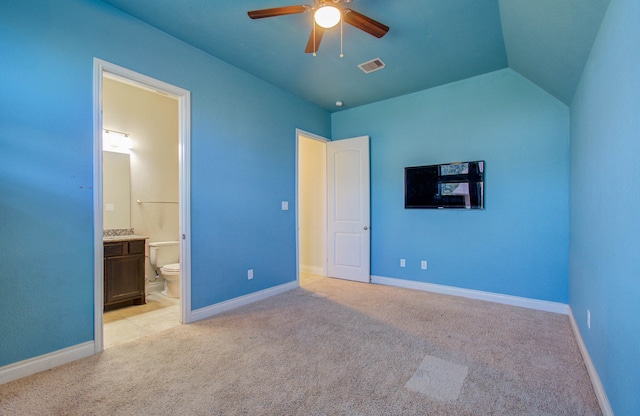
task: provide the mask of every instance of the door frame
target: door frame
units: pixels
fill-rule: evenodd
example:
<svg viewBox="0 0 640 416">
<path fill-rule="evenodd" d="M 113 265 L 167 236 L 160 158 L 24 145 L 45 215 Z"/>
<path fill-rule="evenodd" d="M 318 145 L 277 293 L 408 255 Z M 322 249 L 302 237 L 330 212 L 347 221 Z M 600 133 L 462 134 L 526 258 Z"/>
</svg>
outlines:
<svg viewBox="0 0 640 416">
<path fill-rule="evenodd" d="M 190 91 L 178 87 L 97 58 L 93 59 L 93 112 L 94 178 L 93 182 L 94 228 L 94 349 L 96 353 L 103 351 L 103 324 L 104 290 L 103 286 L 104 272 L 103 233 L 102 154 L 103 150 L 102 135 L 103 128 L 102 122 L 103 104 L 102 106 L 103 73 L 114 75 L 133 85 L 162 92 L 178 100 L 179 184 L 179 210 L 181 253 L 181 289 L 180 306 L 182 323 L 192 322 L 191 313 L 191 263 L 190 196 L 191 126 Z"/>
<path fill-rule="evenodd" d="M 295 177 L 295 212 L 296 246 L 296 279 L 299 286 L 300 276 L 300 244 L 299 221 L 300 210 L 299 197 L 299 178 L 300 148 L 299 144 L 302 137 L 309 139 L 316 140 L 325 144 L 331 141 L 331 140 L 325 137 L 308 132 L 301 129 L 296 129 L 296 144 Z M 325 201 L 324 214 L 325 243 L 323 247 L 323 276 L 327 276 L 327 264 L 326 217 L 326 186 L 325 188 Z"/>
</svg>

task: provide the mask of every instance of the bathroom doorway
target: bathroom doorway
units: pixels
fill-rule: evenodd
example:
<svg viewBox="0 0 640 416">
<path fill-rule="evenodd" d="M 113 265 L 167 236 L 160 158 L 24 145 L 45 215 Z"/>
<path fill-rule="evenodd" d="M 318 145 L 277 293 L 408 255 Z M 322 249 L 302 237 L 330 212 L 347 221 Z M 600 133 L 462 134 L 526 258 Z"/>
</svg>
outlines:
<svg viewBox="0 0 640 416">
<path fill-rule="evenodd" d="M 95 171 L 94 192 L 95 268 L 95 352 L 190 321 L 189 176 L 190 149 L 189 114 L 189 92 L 176 87 L 97 59 L 94 63 Z M 172 261 L 179 265 L 179 281 L 171 278 L 173 290 L 167 291 L 166 283 L 159 265 L 151 264 L 149 242 L 175 242 Z M 163 248 L 163 259 L 167 249 Z M 166 272 L 167 281 L 171 273 Z"/>
</svg>

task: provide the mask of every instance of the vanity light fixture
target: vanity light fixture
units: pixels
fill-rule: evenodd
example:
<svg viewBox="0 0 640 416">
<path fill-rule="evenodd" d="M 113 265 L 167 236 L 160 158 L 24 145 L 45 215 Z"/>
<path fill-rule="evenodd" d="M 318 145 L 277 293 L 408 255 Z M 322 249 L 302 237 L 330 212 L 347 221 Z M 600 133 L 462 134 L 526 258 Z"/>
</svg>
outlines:
<svg viewBox="0 0 640 416">
<path fill-rule="evenodd" d="M 129 154 L 131 149 L 133 148 L 133 143 L 130 137 L 130 134 L 116 131 L 112 130 L 104 129 L 103 132 L 103 151 L 122 153 Z"/>
</svg>

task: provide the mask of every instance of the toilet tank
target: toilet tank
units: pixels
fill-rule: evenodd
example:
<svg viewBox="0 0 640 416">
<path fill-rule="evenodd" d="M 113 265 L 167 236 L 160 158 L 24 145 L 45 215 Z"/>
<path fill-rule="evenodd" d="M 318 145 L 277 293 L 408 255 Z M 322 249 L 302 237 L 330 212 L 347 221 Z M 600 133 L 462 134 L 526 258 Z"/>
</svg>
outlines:
<svg viewBox="0 0 640 416">
<path fill-rule="evenodd" d="M 150 262 L 155 268 L 159 268 L 167 264 L 179 263 L 180 257 L 180 246 L 179 241 L 164 241 L 160 242 L 149 242 L 150 258 Z"/>
</svg>

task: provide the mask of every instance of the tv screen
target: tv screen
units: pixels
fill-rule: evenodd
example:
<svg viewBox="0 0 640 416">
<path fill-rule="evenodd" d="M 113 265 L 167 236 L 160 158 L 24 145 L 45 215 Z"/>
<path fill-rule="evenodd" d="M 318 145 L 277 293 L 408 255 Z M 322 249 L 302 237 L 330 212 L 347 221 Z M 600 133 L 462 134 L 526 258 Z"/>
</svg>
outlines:
<svg viewBox="0 0 640 416">
<path fill-rule="evenodd" d="M 438 209 L 452 208 L 457 209 L 484 209 L 484 161 L 473 161 L 424 166 L 405 167 L 405 208 Z"/>
</svg>

